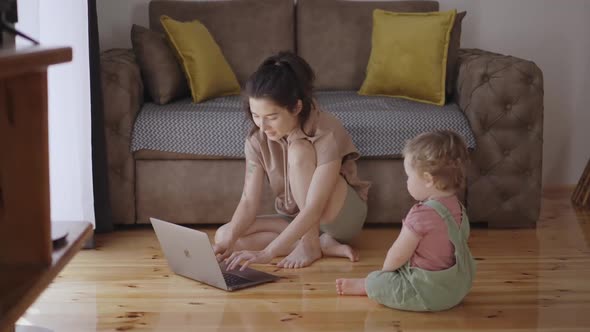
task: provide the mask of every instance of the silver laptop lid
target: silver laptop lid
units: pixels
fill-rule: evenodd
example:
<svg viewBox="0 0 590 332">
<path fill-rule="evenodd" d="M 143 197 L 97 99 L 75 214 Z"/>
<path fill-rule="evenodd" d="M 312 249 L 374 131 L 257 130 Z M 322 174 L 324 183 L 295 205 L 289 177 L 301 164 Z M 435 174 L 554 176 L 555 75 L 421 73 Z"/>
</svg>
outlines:
<svg viewBox="0 0 590 332">
<path fill-rule="evenodd" d="M 152 224 L 165 256 L 171 269 L 176 273 L 183 276 L 194 279 L 212 286 L 228 290 L 220 268 L 206 233 L 160 220 L 155 218 L 149 218 Z"/>
</svg>

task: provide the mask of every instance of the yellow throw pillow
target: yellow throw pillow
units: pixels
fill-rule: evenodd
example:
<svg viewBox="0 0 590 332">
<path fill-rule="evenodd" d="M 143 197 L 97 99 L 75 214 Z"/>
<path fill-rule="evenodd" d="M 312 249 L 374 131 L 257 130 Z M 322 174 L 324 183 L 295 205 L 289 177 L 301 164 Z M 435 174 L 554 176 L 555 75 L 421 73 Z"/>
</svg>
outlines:
<svg viewBox="0 0 590 332">
<path fill-rule="evenodd" d="M 188 80 L 192 96 L 193 102 L 197 103 L 211 98 L 228 95 L 240 94 L 240 87 L 236 77 L 226 60 L 217 44 L 207 29 L 203 24 L 196 20 L 189 22 L 179 22 L 163 14 L 160 20 L 169 40 L 181 62 L 183 70 Z"/>
<path fill-rule="evenodd" d="M 457 10 L 442 12 L 414 13 L 404 13 L 392 12 L 376 9 L 373 13 L 372 47 L 365 80 L 358 94 L 365 95 L 377 95 L 406 98 L 411 100 L 440 105 L 445 104 L 445 87 L 447 56 L 450 36 Z"/>
</svg>

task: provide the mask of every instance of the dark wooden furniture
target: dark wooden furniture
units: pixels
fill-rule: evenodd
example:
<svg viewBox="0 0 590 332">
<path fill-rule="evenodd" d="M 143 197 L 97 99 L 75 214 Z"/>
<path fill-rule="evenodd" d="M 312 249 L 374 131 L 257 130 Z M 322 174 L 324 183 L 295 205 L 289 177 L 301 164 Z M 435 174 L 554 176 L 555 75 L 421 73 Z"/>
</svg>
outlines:
<svg viewBox="0 0 590 332">
<path fill-rule="evenodd" d="M 72 57 L 72 48 L 54 48 L 28 47 L 24 48 L 0 49 L 0 332 L 10 331 L 14 330 L 14 323 L 26 310 L 81 247 L 91 232 L 91 225 L 87 222 L 60 224 L 68 229 L 69 234 L 64 244 L 54 250 L 51 238 L 49 172 L 47 94 L 47 66 L 70 61 Z"/>
</svg>

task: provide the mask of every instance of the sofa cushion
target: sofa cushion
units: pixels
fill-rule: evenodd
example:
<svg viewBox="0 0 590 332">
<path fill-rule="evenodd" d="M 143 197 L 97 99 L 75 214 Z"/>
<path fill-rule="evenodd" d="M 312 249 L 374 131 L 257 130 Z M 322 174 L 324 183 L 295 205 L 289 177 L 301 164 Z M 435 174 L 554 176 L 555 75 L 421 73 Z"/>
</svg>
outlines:
<svg viewBox="0 0 590 332">
<path fill-rule="evenodd" d="M 163 32 L 160 20 L 161 15 L 166 15 L 178 21 L 187 21 L 198 20 L 205 25 L 219 46 L 240 83 L 243 84 L 265 58 L 272 54 L 282 50 L 294 50 L 294 0 L 243 0 L 221 1 L 210 0 L 198 1 L 170 1 L 160 0 L 150 2 L 149 7 L 150 28 Z"/>
<path fill-rule="evenodd" d="M 297 53 L 307 60 L 316 73 L 316 88 L 320 90 L 358 90 L 365 78 L 365 73 L 371 49 L 371 41 L 373 14 L 373 9 L 380 9 L 399 12 L 423 12 L 438 11 L 439 7 L 437 1 L 357 1 L 335 0 L 298 0 L 297 7 Z"/>
<path fill-rule="evenodd" d="M 193 102 L 198 103 L 216 97 L 231 95 L 235 95 L 240 93 L 240 86 L 232 70 L 228 64 L 219 47 L 205 26 L 197 20 L 186 22 L 179 22 L 163 14 L 161 21 L 170 42 L 181 63 L 188 80 Z"/>
<path fill-rule="evenodd" d="M 374 20 L 372 36 L 372 47 L 365 80 L 358 93 L 365 95 L 378 95 L 404 98 L 417 101 L 440 105 L 444 105 L 446 93 L 445 88 L 448 47 L 456 11 L 420 13 L 406 13 L 392 12 L 376 9 L 374 13 Z"/>
<path fill-rule="evenodd" d="M 135 122 L 132 137 L 132 151 L 151 150 L 149 154 L 143 154 L 142 159 L 171 159 L 171 152 L 176 152 L 179 159 L 193 159 L 188 154 L 210 156 L 223 156 L 229 158 L 244 158 L 244 140 L 251 127 L 241 108 L 241 100 L 237 95 L 213 99 L 199 104 L 192 104 L 189 99 L 180 100 L 163 106 L 152 103 L 145 103 Z M 367 158 L 376 158 L 399 157 L 406 140 L 426 131 L 438 129 L 447 129 L 454 130 L 463 136 L 470 148 L 475 148 L 475 141 L 467 120 L 456 104 L 450 103 L 442 107 L 397 98 L 360 96 L 354 91 L 317 92 L 317 101 L 322 109 L 332 113 L 342 121 L 345 127 L 350 133 L 362 157 Z M 159 155 L 158 151 L 167 152 Z"/>
<path fill-rule="evenodd" d="M 131 31 L 131 39 L 134 52 L 142 74 L 142 78 L 148 92 L 155 103 L 160 104 L 165 104 L 172 100 L 189 95 L 189 90 L 186 78 L 174 53 L 166 39 L 164 34 L 133 24 Z"/>
</svg>

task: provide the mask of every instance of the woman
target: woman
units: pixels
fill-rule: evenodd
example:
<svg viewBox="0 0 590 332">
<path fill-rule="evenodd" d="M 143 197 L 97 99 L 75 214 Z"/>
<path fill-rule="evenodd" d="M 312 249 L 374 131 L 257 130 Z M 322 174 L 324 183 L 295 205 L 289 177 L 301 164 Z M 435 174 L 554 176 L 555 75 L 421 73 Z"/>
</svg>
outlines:
<svg viewBox="0 0 590 332">
<path fill-rule="evenodd" d="M 366 215 L 366 202 L 369 183 L 358 179 L 355 160 L 360 156 L 348 133 L 337 118 L 317 109 L 312 95 L 314 76 L 312 69 L 301 57 L 289 52 L 282 52 L 265 60 L 246 82 L 244 107 L 247 115 L 255 125 L 245 142 L 246 172 L 242 197 L 230 222 L 220 227 L 216 233 L 214 248 L 219 260 L 225 260 L 230 270 L 242 264 L 242 269 L 253 263 L 268 263 L 276 256 L 286 256 L 277 266 L 287 268 L 299 268 L 307 266 L 323 256 L 347 257 L 352 261 L 358 260 L 358 256 L 349 245 L 345 244 L 361 231 Z M 263 181 L 266 176 L 276 197 L 275 205 L 278 215 L 256 216 L 260 201 Z"/>
</svg>

